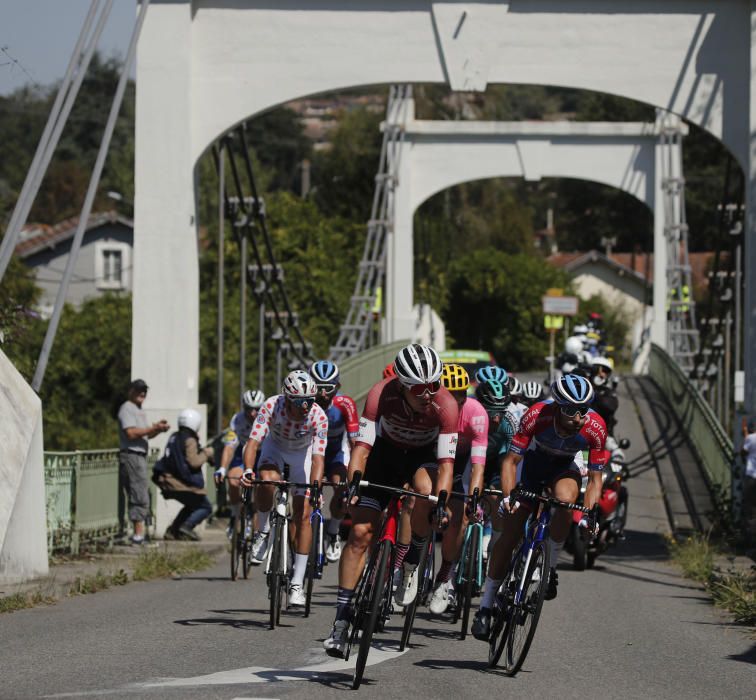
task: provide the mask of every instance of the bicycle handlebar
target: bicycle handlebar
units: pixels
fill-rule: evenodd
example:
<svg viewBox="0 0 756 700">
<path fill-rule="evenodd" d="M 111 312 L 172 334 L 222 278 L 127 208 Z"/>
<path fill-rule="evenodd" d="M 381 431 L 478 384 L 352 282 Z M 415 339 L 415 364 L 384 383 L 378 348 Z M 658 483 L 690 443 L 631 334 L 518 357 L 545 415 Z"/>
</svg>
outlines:
<svg viewBox="0 0 756 700">
<path fill-rule="evenodd" d="M 522 498 L 529 500 L 542 502 L 552 506 L 556 506 L 570 510 L 579 511 L 591 515 L 594 509 L 587 508 L 578 504 L 565 502 L 558 499 L 552 496 L 544 496 L 537 493 L 519 489 L 514 489 L 510 497 L 513 500 L 518 500 Z"/>
<path fill-rule="evenodd" d="M 356 471 L 350 484 L 349 489 L 349 497 L 350 499 L 359 492 L 359 488 L 365 488 L 369 487 L 391 493 L 395 495 L 414 497 L 427 500 L 432 503 L 438 504 L 439 508 L 445 508 L 448 495 L 446 491 L 441 491 L 437 497 L 431 494 L 424 494 L 406 489 L 378 484 L 362 479 L 362 472 Z"/>
</svg>

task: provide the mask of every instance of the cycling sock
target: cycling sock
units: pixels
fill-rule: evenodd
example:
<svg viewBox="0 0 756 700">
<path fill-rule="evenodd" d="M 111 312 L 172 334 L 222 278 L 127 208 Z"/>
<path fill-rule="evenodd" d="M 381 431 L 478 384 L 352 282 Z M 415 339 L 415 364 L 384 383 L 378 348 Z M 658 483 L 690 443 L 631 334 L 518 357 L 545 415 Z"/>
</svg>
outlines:
<svg viewBox="0 0 756 700">
<path fill-rule="evenodd" d="M 565 542 L 557 542 L 550 537 L 549 538 L 551 549 L 551 555 L 549 564 L 550 568 L 556 568 L 561 550 Z"/>
<path fill-rule="evenodd" d="M 241 504 L 237 503 L 235 504 L 231 504 L 230 509 L 232 518 L 238 518 L 240 510 L 240 505 Z"/>
<path fill-rule="evenodd" d="M 488 576 L 486 576 L 483 595 L 481 598 L 481 602 L 480 607 L 489 609 L 493 607 L 495 596 L 501 586 L 503 579 L 492 579 Z"/>
<path fill-rule="evenodd" d="M 405 557 L 404 563 L 416 566 L 419 562 L 422 549 L 426 543 L 426 538 L 418 538 L 413 532 L 411 543 L 408 551 Z"/>
<path fill-rule="evenodd" d="M 397 569 L 401 567 L 403 563 L 410 546 L 409 544 L 397 543 L 395 550 L 395 557 L 394 568 Z"/>
<path fill-rule="evenodd" d="M 339 586 L 337 596 L 336 620 L 350 619 L 350 613 L 351 603 L 355 593 L 355 589 L 349 589 Z"/>
<path fill-rule="evenodd" d="M 486 520 L 483 527 L 483 535 L 486 536 L 486 535 L 491 536 L 492 534 L 492 525 L 490 519 L 486 519 Z"/>
<path fill-rule="evenodd" d="M 265 511 L 260 510 L 257 512 L 258 522 L 258 531 L 264 533 L 268 533 L 270 530 L 270 518 L 271 510 Z"/>
<path fill-rule="evenodd" d="M 340 527 L 342 518 L 335 518 L 331 517 L 327 522 L 326 531 L 328 535 L 335 536 L 339 534 Z"/>
<path fill-rule="evenodd" d="M 309 555 L 305 554 L 295 553 L 293 571 L 291 581 L 291 585 L 302 585 L 306 571 Z"/>
<path fill-rule="evenodd" d="M 448 582 L 451 576 L 452 571 L 454 567 L 454 562 L 443 560 L 441 566 L 436 577 L 436 583 L 438 584 Z"/>
</svg>

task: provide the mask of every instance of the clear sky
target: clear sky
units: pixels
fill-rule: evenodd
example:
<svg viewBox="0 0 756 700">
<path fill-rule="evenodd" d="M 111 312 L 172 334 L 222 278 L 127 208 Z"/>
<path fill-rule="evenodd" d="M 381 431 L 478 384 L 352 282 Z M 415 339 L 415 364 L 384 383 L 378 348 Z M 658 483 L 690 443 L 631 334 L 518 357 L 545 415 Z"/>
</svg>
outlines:
<svg viewBox="0 0 756 700">
<path fill-rule="evenodd" d="M 32 81 L 46 86 L 63 77 L 92 0 L 0 0 L 0 95 L 4 95 Z M 104 56 L 118 55 L 124 58 L 136 15 L 137 0 L 115 0 L 98 47 Z"/>
</svg>

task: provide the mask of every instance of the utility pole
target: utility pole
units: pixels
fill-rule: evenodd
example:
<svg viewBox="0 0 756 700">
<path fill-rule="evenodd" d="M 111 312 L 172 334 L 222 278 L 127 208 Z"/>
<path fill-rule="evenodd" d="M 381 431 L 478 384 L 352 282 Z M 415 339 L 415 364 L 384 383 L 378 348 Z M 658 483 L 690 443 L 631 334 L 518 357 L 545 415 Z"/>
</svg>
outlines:
<svg viewBox="0 0 756 700">
<path fill-rule="evenodd" d="M 224 248 L 225 218 L 225 182 L 224 161 L 225 151 L 222 139 L 218 149 L 219 171 L 218 215 L 219 219 L 218 246 L 218 271 L 217 350 L 217 400 L 216 423 L 216 434 L 220 434 L 223 428 L 224 374 L 224 304 L 225 282 L 224 278 L 225 270 Z"/>
</svg>

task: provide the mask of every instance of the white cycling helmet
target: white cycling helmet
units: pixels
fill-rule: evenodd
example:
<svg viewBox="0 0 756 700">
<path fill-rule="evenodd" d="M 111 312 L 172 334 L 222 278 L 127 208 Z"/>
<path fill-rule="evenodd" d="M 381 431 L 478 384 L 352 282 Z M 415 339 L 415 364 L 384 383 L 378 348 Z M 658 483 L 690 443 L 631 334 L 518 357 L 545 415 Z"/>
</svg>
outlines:
<svg viewBox="0 0 756 700">
<path fill-rule="evenodd" d="M 248 390 L 243 393 L 242 402 L 245 410 L 255 409 L 259 409 L 265 401 L 265 394 L 260 390 Z"/>
<path fill-rule="evenodd" d="M 402 348 L 397 355 L 394 363 L 397 377 L 402 385 L 408 386 L 433 383 L 440 379 L 442 371 L 442 363 L 436 351 L 431 347 L 415 343 Z"/>
<path fill-rule="evenodd" d="M 179 427 L 187 427 L 195 433 L 198 433 L 201 426 L 202 419 L 200 413 L 193 409 L 183 409 L 179 414 L 177 422 Z"/>
<path fill-rule="evenodd" d="M 507 383 L 511 396 L 516 399 L 518 397 L 522 395 L 523 391 L 522 383 L 518 380 L 516 376 L 510 374 Z"/>
<path fill-rule="evenodd" d="M 589 329 L 587 325 L 579 324 L 574 327 L 573 331 L 574 335 L 587 335 Z"/>
<path fill-rule="evenodd" d="M 591 363 L 593 367 L 602 367 L 606 369 L 611 373 L 613 370 L 613 363 L 610 359 L 605 357 L 598 356 L 593 358 Z"/>
<path fill-rule="evenodd" d="M 301 370 L 294 370 L 288 374 L 284 380 L 282 387 L 282 392 L 288 399 L 301 398 L 310 398 L 314 399 L 317 393 L 317 388 L 313 379 L 308 372 Z"/>
<path fill-rule="evenodd" d="M 580 337 L 574 336 L 570 336 L 565 342 L 565 351 L 567 354 L 578 355 L 582 352 L 584 348 L 583 341 Z"/>
<path fill-rule="evenodd" d="M 541 399 L 543 395 L 543 387 L 540 383 L 533 381 L 524 383 L 522 393 L 524 398 L 536 401 Z"/>
</svg>

